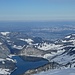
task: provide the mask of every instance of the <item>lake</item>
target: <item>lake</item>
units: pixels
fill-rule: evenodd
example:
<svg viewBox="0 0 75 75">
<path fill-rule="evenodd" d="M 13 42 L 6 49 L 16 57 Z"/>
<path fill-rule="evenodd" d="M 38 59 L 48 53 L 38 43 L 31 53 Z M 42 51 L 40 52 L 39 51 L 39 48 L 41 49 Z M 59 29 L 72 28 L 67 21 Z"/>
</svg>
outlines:
<svg viewBox="0 0 75 75">
<path fill-rule="evenodd" d="M 17 63 L 16 64 L 17 69 L 13 71 L 11 75 L 21 75 L 27 71 L 28 70 L 36 68 L 44 65 L 48 63 L 49 62 L 45 59 L 43 59 L 36 61 L 29 61 L 21 59 L 21 57 L 17 56 L 13 56 L 12 59 L 16 59 Z"/>
</svg>

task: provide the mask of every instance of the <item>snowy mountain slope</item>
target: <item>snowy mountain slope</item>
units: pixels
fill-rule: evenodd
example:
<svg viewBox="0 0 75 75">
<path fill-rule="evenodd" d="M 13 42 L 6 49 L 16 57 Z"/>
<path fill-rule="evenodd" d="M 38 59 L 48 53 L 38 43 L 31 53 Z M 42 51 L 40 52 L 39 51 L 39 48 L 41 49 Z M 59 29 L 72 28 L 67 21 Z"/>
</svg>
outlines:
<svg viewBox="0 0 75 75">
<path fill-rule="evenodd" d="M 75 75 L 75 34 L 70 34 L 72 35 L 69 35 L 62 39 L 58 40 L 57 40 L 53 43 L 51 43 L 43 42 L 38 45 L 37 48 L 38 49 L 41 51 L 45 51 L 47 53 L 43 54 L 43 56 L 42 57 L 47 59 L 51 62 L 55 62 L 59 64 L 60 65 L 59 69 L 54 70 L 50 71 L 52 70 L 49 70 L 45 72 L 42 72 L 34 75 Z"/>
<path fill-rule="evenodd" d="M 38 57 L 42 57 L 47 59 L 51 62 L 55 62 L 64 66 L 69 67 L 75 67 L 75 34 L 71 34 L 67 36 L 62 39 L 57 40 L 55 41 L 45 40 L 39 37 L 32 37 L 27 35 L 23 33 L 23 34 L 19 32 L 0 32 L 0 58 L 3 59 L 8 57 L 10 55 L 8 54 L 22 55 L 31 56 Z"/>
<path fill-rule="evenodd" d="M 75 34 L 73 34 L 69 35 L 62 39 L 54 41 L 46 40 L 41 39 L 43 38 L 37 37 L 32 37 L 27 35 L 23 33 L 17 32 L 0 32 L 0 36 L 2 40 L 3 39 L 7 47 L 13 49 L 11 50 L 15 50 L 13 51 L 17 53 L 21 54 L 19 53 L 33 56 L 36 56 L 38 52 L 38 57 L 40 53 L 40 57 L 41 56 L 50 60 L 53 60 L 53 58 L 61 56 L 63 57 L 65 53 L 65 57 L 66 55 L 70 56 L 74 54 L 75 52 L 74 47 L 75 49 Z M 0 46 L 2 43 L 3 42 L 0 42 Z M 7 35 L 2 35 L 5 34 Z M 31 55 L 30 53 L 31 51 Z"/>
<path fill-rule="evenodd" d="M 59 48 L 63 45 L 59 45 L 51 44 L 44 43 L 42 44 L 39 46 L 38 45 L 38 49 L 43 50 L 54 50 Z"/>
<path fill-rule="evenodd" d="M 51 72 L 51 70 L 44 72 L 43 72 L 36 74 L 33 75 L 75 75 L 75 69 L 70 68 L 68 69 L 63 69 L 57 70 L 59 69 L 53 70 Z"/>
<path fill-rule="evenodd" d="M 6 40 L 8 36 L 10 33 L 8 32 L 1 32 L 0 37 L 0 75 L 10 75 L 11 73 L 15 68 L 15 62 L 10 56 L 10 52 L 11 54 L 9 47 L 7 45 Z"/>
<path fill-rule="evenodd" d="M 64 65 L 64 68 L 60 70 L 59 69 L 50 71 L 51 70 L 44 72 L 42 72 L 34 75 L 75 75 L 75 68 L 74 70 L 75 64 L 75 34 L 72 34 L 65 37 L 66 38 L 56 41 L 57 44 L 62 44 L 63 46 L 64 47 L 60 49 L 60 54 L 58 51 L 54 54 L 56 55 L 49 54 L 51 55 L 48 54 L 48 56 L 46 53 L 45 58 L 46 58 L 50 60 L 50 62 L 56 62 L 62 65 L 63 67 Z M 63 53 L 62 51 L 63 49 Z"/>
<path fill-rule="evenodd" d="M 0 39 L 0 56 L 1 58 L 5 58 L 8 57 L 9 53 L 10 55 L 10 50 L 9 49 L 4 42 L 4 41 L 1 37 Z"/>
</svg>

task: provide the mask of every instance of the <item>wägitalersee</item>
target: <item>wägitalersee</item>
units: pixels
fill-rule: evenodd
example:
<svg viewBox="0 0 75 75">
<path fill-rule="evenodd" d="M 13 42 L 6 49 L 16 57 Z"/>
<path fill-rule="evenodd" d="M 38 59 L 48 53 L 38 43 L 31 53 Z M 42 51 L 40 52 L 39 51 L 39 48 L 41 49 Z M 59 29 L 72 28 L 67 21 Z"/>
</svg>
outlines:
<svg viewBox="0 0 75 75">
<path fill-rule="evenodd" d="M 10 74 L 13 75 L 21 75 L 27 71 L 28 70 L 37 68 L 44 65 L 48 63 L 48 61 L 46 59 L 34 57 L 27 57 L 24 59 L 23 59 L 19 56 L 14 56 L 11 58 L 17 61 L 16 65 L 16 69 Z M 28 60 L 29 58 L 30 60 L 30 61 Z M 35 59 L 36 59 L 37 60 L 35 60 Z M 32 59 L 32 60 L 31 60 L 31 59 Z M 33 60 L 33 59 L 34 59 L 34 60 Z"/>
</svg>

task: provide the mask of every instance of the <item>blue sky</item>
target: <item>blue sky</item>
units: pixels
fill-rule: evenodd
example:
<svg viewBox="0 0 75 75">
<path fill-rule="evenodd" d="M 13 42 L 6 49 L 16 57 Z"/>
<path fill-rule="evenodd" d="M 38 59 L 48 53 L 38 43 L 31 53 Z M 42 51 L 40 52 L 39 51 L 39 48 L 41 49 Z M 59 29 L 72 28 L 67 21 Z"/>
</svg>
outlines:
<svg viewBox="0 0 75 75">
<path fill-rule="evenodd" d="M 45 20 L 47 21 L 51 21 L 55 20 L 53 21 L 62 20 L 75 20 L 75 0 L 0 0 L 0 21 L 39 21 L 43 20 L 41 21 Z"/>
</svg>

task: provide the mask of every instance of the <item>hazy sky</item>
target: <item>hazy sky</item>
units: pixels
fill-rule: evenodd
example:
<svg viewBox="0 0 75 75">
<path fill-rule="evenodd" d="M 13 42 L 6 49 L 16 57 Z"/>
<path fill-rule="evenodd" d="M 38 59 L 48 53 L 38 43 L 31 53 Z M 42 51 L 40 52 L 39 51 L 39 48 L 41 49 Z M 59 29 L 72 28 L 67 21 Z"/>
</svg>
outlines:
<svg viewBox="0 0 75 75">
<path fill-rule="evenodd" d="M 10 20 L 9 21 L 13 20 L 17 21 L 15 20 L 28 21 L 35 21 L 40 20 L 38 21 L 43 20 L 49 20 L 47 21 L 52 20 L 75 20 L 75 0 L 0 0 L 0 20 L 4 20 L 2 21 L 6 20 Z"/>
</svg>

